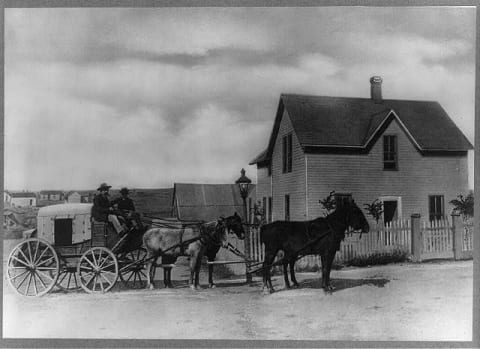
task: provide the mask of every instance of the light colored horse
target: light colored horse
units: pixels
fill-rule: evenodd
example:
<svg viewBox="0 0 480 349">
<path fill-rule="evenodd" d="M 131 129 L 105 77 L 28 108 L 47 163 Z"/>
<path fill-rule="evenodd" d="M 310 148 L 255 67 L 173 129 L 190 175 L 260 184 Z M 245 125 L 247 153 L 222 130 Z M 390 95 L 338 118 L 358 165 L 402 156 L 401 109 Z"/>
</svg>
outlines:
<svg viewBox="0 0 480 349">
<path fill-rule="evenodd" d="M 191 225 L 180 228 L 174 228 L 162 227 L 149 229 L 143 236 L 143 245 L 147 251 L 146 261 L 147 288 L 153 289 L 154 288 L 150 273 L 153 262 L 160 256 L 165 257 L 173 264 L 179 256 L 189 256 L 190 276 L 189 284 L 192 289 L 198 289 L 199 285 L 199 276 L 202 257 L 209 246 L 220 246 L 227 243 L 227 233 L 234 233 L 238 236 L 244 238 L 244 233 L 240 217 L 235 213 L 233 216 L 202 224 L 198 226 Z M 165 280 L 166 285 L 171 285 L 169 280 Z"/>
</svg>

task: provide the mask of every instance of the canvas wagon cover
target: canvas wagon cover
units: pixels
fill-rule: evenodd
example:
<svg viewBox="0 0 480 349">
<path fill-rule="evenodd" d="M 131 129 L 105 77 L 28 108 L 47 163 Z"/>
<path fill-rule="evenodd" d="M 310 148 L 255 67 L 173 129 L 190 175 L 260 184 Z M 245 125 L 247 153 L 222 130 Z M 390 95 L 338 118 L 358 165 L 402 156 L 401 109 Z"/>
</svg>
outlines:
<svg viewBox="0 0 480 349">
<path fill-rule="evenodd" d="M 62 204 L 47 206 L 40 209 L 37 216 L 37 225 L 38 237 L 43 239 L 55 245 L 58 241 L 56 239 L 65 241 L 67 240 L 74 244 L 83 242 L 91 239 L 91 211 L 93 204 L 85 203 L 71 203 L 69 204 Z"/>
</svg>

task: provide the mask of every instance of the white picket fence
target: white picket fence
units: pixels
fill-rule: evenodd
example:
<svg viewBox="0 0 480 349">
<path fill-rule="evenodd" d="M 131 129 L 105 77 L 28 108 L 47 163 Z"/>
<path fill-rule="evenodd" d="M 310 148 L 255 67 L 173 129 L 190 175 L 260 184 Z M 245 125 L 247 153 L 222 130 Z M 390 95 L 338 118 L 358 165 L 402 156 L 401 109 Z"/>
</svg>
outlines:
<svg viewBox="0 0 480 349">
<path fill-rule="evenodd" d="M 334 263 L 345 264 L 359 257 L 365 258 L 374 255 L 385 255 L 394 252 L 403 252 L 410 256 L 412 252 L 412 228 L 410 219 L 401 219 L 385 224 L 381 222 L 371 224 L 370 232 L 361 235 L 357 233 L 347 233 L 336 255 Z M 421 255 L 422 260 L 453 257 L 453 236 L 451 219 L 445 219 L 421 223 L 420 228 L 422 246 Z M 264 261 L 264 248 L 260 242 L 259 229 L 255 226 L 250 227 L 250 256 L 257 261 Z M 296 263 L 297 269 L 319 269 L 321 265 L 320 256 L 310 255 L 302 258 Z M 463 235 L 463 251 L 469 251 L 473 250 L 473 224 L 465 224 Z"/>
</svg>

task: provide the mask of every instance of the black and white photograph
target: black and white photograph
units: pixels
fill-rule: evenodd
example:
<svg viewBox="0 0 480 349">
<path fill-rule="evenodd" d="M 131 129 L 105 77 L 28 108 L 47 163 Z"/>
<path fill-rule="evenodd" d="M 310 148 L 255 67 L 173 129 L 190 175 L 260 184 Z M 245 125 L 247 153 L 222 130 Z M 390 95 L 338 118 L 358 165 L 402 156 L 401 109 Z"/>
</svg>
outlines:
<svg viewBox="0 0 480 349">
<path fill-rule="evenodd" d="M 3 285 L 2 340 L 29 340 L 29 346 L 51 340 L 75 341 L 94 340 L 160 341 L 195 341 L 214 346 L 230 341 L 242 346 L 324 343 L 387 342 L 471 343 L 475 338 L 475 247 L 479 238 L 474 226 L 474 164 L 477 8 L 473 6 L 363 6 L 279 5 L 240 6 L 219 4 L 122 6 L 53 1 L 56 5 L 4 7 L 4 117 Z"/>
</svg>

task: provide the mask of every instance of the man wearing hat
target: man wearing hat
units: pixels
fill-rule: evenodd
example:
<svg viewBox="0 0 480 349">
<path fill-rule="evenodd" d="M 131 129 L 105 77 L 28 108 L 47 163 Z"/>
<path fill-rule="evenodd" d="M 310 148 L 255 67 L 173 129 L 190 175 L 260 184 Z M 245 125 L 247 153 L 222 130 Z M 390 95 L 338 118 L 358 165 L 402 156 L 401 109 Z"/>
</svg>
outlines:
<svg viewBox="0 0 480 349">
<path fill-rule="evenodd" d="M 119 210 L 123 218 L 125 218 L 128 227 L 141 227 L 141 223 L 139 215 L 135 212 L 135 208 L 133 200 L 129 196 L 129 192 L 128 188 L 124 187 L 120 191 L 121 196 L 113 200 L 112 204 L 115 209 Z"/>
<path fill-rule="evenodd" d="M 133 212 L 135 209 L 133 201 L 129 196 L 129 192 L 128 188 L 124 187 L 120 191 L 121 196 L 112 201 L 112 205 L 118 209 L 120 210 Z"/>
<path fill-rule="evenodd" d="M 92 216 L 96 221 L 105 222 L 111 222 L 115 229 L 117 233 L 121 235 L 126 232 L 126 227 L 121 224 L 118 218 L 114 213 L 114 210 L 112 206 L 108 197 L 109 195 L 109 189 L 112 187 L 103 182 L 97 189 L 98 193 L 94 196 L 92 211 Z"/>
</svg>

